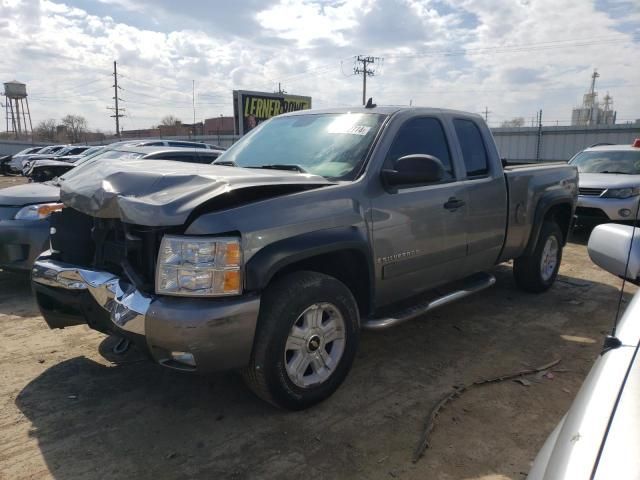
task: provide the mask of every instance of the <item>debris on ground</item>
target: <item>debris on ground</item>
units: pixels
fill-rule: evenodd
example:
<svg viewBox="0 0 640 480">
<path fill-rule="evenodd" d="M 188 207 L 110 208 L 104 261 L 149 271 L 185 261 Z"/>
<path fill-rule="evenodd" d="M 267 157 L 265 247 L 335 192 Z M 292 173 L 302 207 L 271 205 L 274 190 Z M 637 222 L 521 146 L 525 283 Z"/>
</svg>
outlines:
<svg viewBox="0 0 640 480">
<path fill-rule="evenodd" d="M 456 385 L 439 400 L 428 415 L 424 430 L 419 443 L 413 455 L 412 462 L 415 463 L 421 458 L 425 451 L 429 446 L 429 436 L 435 425 L 435 420 L 447 403 L 458 397 L 466 391 L 474 387 L 493 383 L 497 383 L 508 380 L 520 379 L 524 376 L 546 371 L 550 374 L 552 373 L 548 370 L 559 363 L 562 359 L 557 359 L 539 367 L 501 375 L 487 379 L 480 379 L 468 384 Z"/>
</svg>

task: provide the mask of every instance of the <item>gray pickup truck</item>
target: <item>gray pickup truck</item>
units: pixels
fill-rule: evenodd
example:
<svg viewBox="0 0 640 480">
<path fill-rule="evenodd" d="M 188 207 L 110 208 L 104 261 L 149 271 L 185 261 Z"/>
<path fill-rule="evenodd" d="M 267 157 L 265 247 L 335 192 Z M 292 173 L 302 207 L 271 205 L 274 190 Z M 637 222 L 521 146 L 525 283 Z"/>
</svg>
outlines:
<svg viewBox="0 0 640 480">
<path fill-rule="evenodd" d="M 126 337 L 160 365 L 184 371 L 204 373 L 239 368 L 250 387 L 263 399 L 287 409 L 302 409 L 329 397 L 347 377 L 357 351 L 361 329 L 385 329 L 492 285 L 496 279 L 486 270 L 513 258 L 515 281 L 524 290 L 541 293 L 554 283 L 574 213 L 577 196 L 577 170 L 566 164 L 545 164 L 503 168 L 490 131 L 479 116 L 447 109 L 372 107 L 295 112 L 276 117 L 258 126 L 210 165 L 132 160 L 116 164 L 89 162 L 61 179 L 61 199 L 66 207 L 51 216 L 51 247 L 33 265 L 33 288 L 43 316 L 52 329 L 85 323 L 99 331 Z"/>
</svg>

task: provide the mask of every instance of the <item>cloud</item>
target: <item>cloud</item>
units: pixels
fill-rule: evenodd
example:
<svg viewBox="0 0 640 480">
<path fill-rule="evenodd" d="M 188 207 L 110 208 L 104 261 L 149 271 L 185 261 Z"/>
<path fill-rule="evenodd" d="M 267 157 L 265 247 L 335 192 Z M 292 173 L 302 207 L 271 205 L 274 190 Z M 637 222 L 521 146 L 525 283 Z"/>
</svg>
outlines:
<svg viewBox="0 0 640 480">
<path fill-rule="evenodd" d="M 547 120 L 569 121 L 572 109 L 587 88 L 594 66 L 600 71 L 599 90 L 612 93 L 621 119 L 640 117 L 640 100 L 636 94 L 640 77 L 635 58 L 640 41 L 640 11 L 637 2 L 622 0 L 564 0 L 560 6 L 557 1 L 467 0 L 239 0 L 232 2 L 149 0 L 0 0 L 0 29 L 3 39 L 3 54 L 0 60 L 0 79 L 16 79 L 27 83 L 34 122 L 71 113 L 84 114 L 93 128 L 114 130 L 108 107 L 113 103 L 113 60 L 118 60 L 122 103 L 127 115 L 122 122 L 125 128 L 143 128 L 158 122 L 164 115 L 173 114 L 189 122 L 192 117 L 192 80 L 196 82 L 196 117 L 200 119 L 232 113 L 232 89 L 274 91 L 280 82 L 289 93 L 311 94 L 316 108 L 358 104 L 361 98 L 361 77 L 353 76 L 354 55 L 363 54 L 384 58 L 375 66 L 376 75 L 368 79 L 368 93 L 380 104 L 416 104 L 480 111 L 488 105 L 492 124 L 517 116 L 530 117 L 541 107 Z"/>
</svg>

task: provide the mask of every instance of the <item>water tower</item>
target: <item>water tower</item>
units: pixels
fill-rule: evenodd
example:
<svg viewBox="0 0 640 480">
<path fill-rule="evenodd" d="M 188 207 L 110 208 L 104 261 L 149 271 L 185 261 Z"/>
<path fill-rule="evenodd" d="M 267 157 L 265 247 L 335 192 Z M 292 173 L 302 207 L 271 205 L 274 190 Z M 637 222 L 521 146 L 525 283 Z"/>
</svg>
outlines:
<svg viewBox="0 0 640 480">
<path fill-rule="evenodd" d="M 25 84 L 14 80 L 14 81 L 4 83 L 4 88 L 6 119 L 6 129 L 7 133 L 14 133 L 16 138 L 31 135 L 32 131 L 32 125 Z"/>
</svg>

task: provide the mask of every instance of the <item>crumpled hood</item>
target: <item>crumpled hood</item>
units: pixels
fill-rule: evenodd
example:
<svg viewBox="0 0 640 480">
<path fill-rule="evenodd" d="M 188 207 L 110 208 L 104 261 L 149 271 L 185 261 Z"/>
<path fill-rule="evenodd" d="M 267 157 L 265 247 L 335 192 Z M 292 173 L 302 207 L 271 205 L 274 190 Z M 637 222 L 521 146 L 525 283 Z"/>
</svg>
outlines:
<svg viewBox="0 0 640 480">
<path fill-rule="evenodd" d="M 624 188 L 640 186 L 640 175 L 615 174 L 601 173 L 579 173 L 579 187 L 584 188 Z"/>
<path fill-rule="evenodd" d="M 53 185 L 44 183 L 29 183 L 5 188 L 0 190 L 0 205 L 7 206 L 23 206 L 33 204 L 55 202 L 59 201 L 59 188 Z"/>
<path fill-rule="evenodd" d="M 134 160 L 91 162 L 61 177 L 61 199 L 66 205 L 91 216 L 105 218 L 119 218 L 128 223 L 150 226 L 168 226 L 184 224 L 192 211 L 205 202 L 230 191 L 266 186 L 288 186 L 292 187 L 299 186 L 299 190 L 328 185 L 332 183 L 320 176 L 277 170 L 253 169 L 158 160 L 144 160 Z"/>
</svg>

